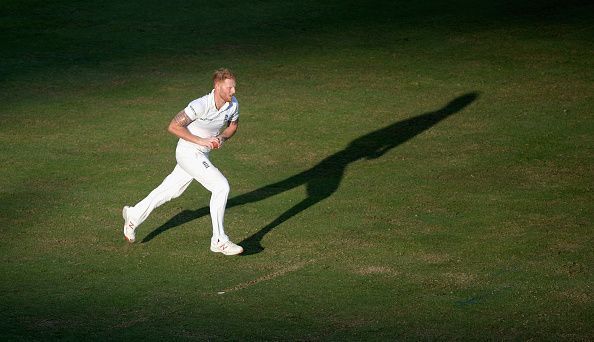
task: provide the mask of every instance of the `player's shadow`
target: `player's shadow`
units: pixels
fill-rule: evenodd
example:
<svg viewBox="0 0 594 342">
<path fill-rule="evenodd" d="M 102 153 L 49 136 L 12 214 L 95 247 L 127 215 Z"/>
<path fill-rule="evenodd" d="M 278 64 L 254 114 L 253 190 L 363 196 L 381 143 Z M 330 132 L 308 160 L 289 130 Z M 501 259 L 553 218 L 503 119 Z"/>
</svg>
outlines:
<svg viewBox="0 0 594 342">
<path fill-rule="evenodd" d="M 227 208 L 260 201 L 302 185 L 306 185 L 307 197 L 283 213 L 267 225 L 239 243 L 245 250 L 243 255 L 255 254 L 263 250 L 261 243 L 262 238 L 276 227 L 296 215 L 333 194 L 338 188 L 346 168 L 351 163 L 361 159 L 374 159 L 380 157 L 393 148 L 413 138 L 453 114 L 457 113 L 474 101 L 478 98 L 478 93 L 472 92 L 456 98 L 439 110 L 422 114 L 390 125 L 362 136 L 354 140 L 344 149 L 326 158 L 312 168 L 280 181 L 232 198 L 227 202 Z M 170 229 L 209 214 L 209 207 L 205 207 L 192 211 L 186 209 L 146 236 L 142 242 L 148 242 L 160 234 Z"/>
</svg>

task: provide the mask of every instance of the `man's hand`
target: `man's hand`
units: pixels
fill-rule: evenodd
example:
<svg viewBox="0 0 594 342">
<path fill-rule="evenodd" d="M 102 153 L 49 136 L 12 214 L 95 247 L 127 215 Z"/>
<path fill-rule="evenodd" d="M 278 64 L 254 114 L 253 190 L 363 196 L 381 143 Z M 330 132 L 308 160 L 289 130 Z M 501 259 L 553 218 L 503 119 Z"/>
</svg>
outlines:
<svg viewBox="0 0 594 342">
<path fill-rule="evenodd" d="M 211 142 L 213 147 L 211 148 L 215 149 L 218 149 L 222 147 L 222 141 L 217 135 Z"/>
<path fill-rule="evenodd" d="M 221 135 L 217 135 L 215 138 L 217 141 L 214 148 L 216 149 L 221 148 L 226 139 Z"/>
<path fill-rule="evenodd" d="M 238 126 L 238 121 L 228 122 L 228 127 L 220 133 L 215 137 L 218 141 L 218 146 L 214 148 L 221 148 L 224 142 L 230 138 L 236 133 Z"/>
</svg>

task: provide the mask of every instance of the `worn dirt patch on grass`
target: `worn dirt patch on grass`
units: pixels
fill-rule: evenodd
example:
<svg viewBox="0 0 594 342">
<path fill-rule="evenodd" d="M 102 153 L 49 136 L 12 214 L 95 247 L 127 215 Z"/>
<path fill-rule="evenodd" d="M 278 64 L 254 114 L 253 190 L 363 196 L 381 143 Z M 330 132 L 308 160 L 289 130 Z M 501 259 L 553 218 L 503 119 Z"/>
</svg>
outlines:
<svg viewBox="0 0 594 342">
<path fill-rule="evenodd" d="M 390 267 L 386 266 L 359 266 L 361 267 L 356 267 L 353 271 L 355 274 L 367 276 L 368 275 L 395 275 L 399 274 L 399 272 Z"/>
</svg>

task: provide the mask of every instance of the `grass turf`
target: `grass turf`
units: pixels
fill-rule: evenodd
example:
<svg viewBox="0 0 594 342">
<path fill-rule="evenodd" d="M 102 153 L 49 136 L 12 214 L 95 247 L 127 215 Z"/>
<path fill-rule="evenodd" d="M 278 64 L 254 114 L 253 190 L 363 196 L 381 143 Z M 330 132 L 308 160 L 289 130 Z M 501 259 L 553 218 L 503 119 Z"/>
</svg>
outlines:
<svg viewBox="0 0 594 342">
<path fill-rule="evenodd" d="M 68 339 L 291 340 L 484 339 L 592 340 L 594 236 L 592 230 L 593 37 L 592 6 L 587 1 L 449 2 L 265 1 L 218 4 L 202 2 L 134 2 L 4 1 L 0 6 L 0 142 L 1 264 L 0 334 L 4 340 Z M 232 188 L 226 219 L 227 232 L 247 249 L 245 257 L 223 257 L 209 252 L 210 220 L 206 210 L 209 194 L 195 183 L 181 197 L 160 207 L 138 230 L 138 244 L 126 245 L 121 234 L 121 206 L 136 203 L 173 169 L 175 138 L 164 132 L 169 119 L 191 100 L 210 91 L 210 72 L 221 65 L 237 72 L 242 125 L 237 136 L 211 157 L 228 178 Z"/>
</svg>

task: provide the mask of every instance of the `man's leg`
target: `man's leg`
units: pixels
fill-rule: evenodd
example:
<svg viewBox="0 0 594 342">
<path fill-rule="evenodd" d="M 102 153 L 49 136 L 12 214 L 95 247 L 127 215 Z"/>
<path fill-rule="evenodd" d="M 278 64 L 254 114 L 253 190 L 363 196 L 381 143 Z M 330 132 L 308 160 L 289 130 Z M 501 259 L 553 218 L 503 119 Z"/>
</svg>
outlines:
<svg viewBox="0 0 594 342">
<path fill-rule="evenodd" d="M 228 182 L 224 176 L 209 160 L 204 154 L 196 152 L 189 156 L 186 153 L 182 155 L 178 154 L 178 164 L 189 174 L 211 192 L 210 209 L 213 230 L 212 243 L 229 241 L 229 239 L 224 230 L 224 216 L 228 195 L 230 190 Z"/>
<path fill-rule="evenodd" d="M 187 173 L 177 164 L 172 173 L 167 176 L 159 186 L 152 191 L 149 195 L 134 206 L 127 208 L 127 212 L 128 220 L 133 224 L 135 228 L 139 225 L 143 223 L 152 211 L 159 206 L 181 195 L 187 188 L 193 179 L 193 177 Z"/>
<path fill-rule="evenodd" d="M 211 192 L 210 206 L 213 234 L 211 240 L 211 251 L 218 252 L 228 255 L 234 255 L 243 252 L 243 248 L 232 243 L 229 239 L 224 230 L 224 219 L 225 209 L 230 188 L 227 180 L 224 176 L 209 160 L 207 156 L 199 152 L 192 151 L 192 152 L 182 149 L 178 149 L 177 157 L 178 163 L 184 170 Z"/>
</svg>

